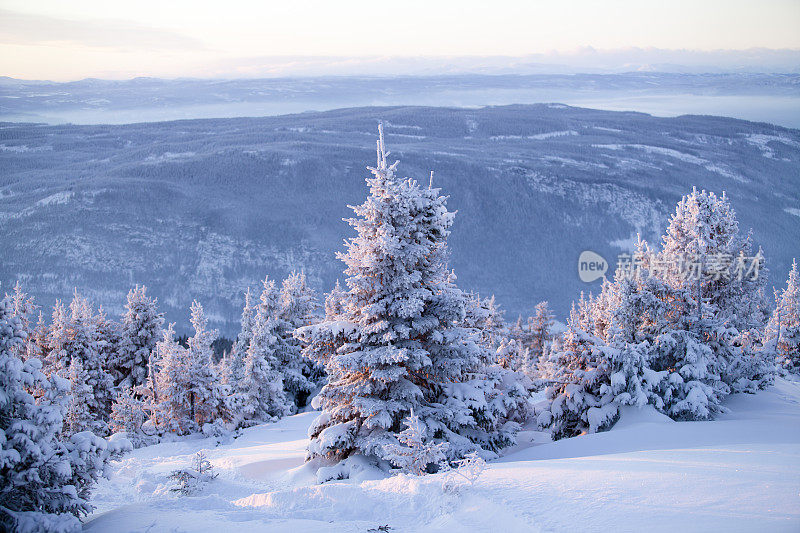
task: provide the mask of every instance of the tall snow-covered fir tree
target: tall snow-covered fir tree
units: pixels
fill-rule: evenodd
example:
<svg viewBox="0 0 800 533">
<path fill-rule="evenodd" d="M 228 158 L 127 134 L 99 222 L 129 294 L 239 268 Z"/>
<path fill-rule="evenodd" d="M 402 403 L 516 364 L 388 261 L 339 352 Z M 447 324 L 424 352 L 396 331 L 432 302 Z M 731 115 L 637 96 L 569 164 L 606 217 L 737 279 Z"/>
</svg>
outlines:
<svg viewBox="0 0 800 533">
<path fill-rule="evenodd" d="M 6 297 L 11 300 L 13 308 L 13 315 L 19 319 L 23 330 L 27 336 L 26 341 L 15 348 L 21 358 L 36 357 L 40 356 L 36 340 L 37 333 L 36 328 L 33 323 L 37 307 L 34 303 L 34 299 L 26 294 L 23 289 L 20 281 L 17 281 L 11 294 L 6 293 Z"/>
<path fill-rule="evenodd" d="M 158 362 L 158 369 L 155 373 L 155 397 L 152 408 L 151 422 L 157 430 L 172 432 L 182 435 L 197 430 L 196 426 L 190 415 L 188 390 L 189 386 L 186 370 L 188 363 L 187 349 L 180 345 L 175 339 L 174 325 L 172 322 L 163 333 L 163 337 L 156 345 L 156 358 Z"/>
<path fill-rule="evenodd" d="M 205 423 L 213 423 L 219 418 L 226 415 L 225 402 L 225 393 L 216 375 L 213 354 L 212 344 L 217 337 L 217 331 L 208 329 L 208 322 L 201 304 L 195 300 L 191 307 L 191 323 L 194 329 L 194 335 L 188 339 L 187 357 L 185 370 L 187 375 L 187 394 L 189 402 L 189 411 L 190 417 L 201 430 Z"/>
<path fill-rule="evenodd" d="M 86 395 L 86 407 L 93 422 L 92 431 L 101 435 L 108 435 L 108 423 L 114 396 L 113 387 L 113 379 L 107 370 L 108 366 L 108 358 L 114 345 L 113 326 L 109 324 L 102 312 L 96 314 L 90 301 L 76 292 L 69 308 L 68 338 L 64 346 L 64 360 L 58 362 L 58 368 L 63 364 L 66 368 L 59 373 L 66 378 L 72 361 L 77 358 L 80 362 L 81 372 L 85 377 L 85 385 L 90 389 L 90 394 Z"/>
<path fill-rule="evenodd" d="M 724 359 L 723 379 L 733 392 L 753 392 L 771 383 L 774 366 L 764 351 L 754 350 L 766 322 L 764 288 L 768 273 L 761 250 L 753 254 L 750 236 L 741 237 L 735 213 L 724 193 L 720 198 L 713 193 L 694 189 L 692 193 L 683 197 L 670 220 L 666 233 L 662 238 L 663 248 L 657 260 L 669 266 L 658 273 L 672 288 L 683 290 L 689 299 L 694 301 L 694 319 L 696 328 L 701 329 L 712 341 L 706 344 Z"/>
<path fill-rule="evenodd" d="M 88 374 L 84 369 L 81 359 L 76 357 L 72 359 L 66 376 L 70 384 L 66 399 L 66 407 L 64 415 L 64 427 L 63 431 L 65 435 L 70 435 L 84 431 L 107 431 L 107 427 L 96 420 L 94 415 L 88 407 L 94 402 L 93 396 L 94 392 L 88 382 Z"/>
<path fill-rule="evenodd" d="M 527 329 L 528 335 L 525 340 L 528 343 L 523 342 L 523 346 L 531 351 L 531 358 L 538 361 L 544 354 L 545 347 L 550 341 L 552 336 L 551 331 L 554 321 L 554 316 L 547 301 L 543 301 L 536 305 L 534 315 L 528 319 Z"/>
<path fill-rule="evenodd" d="M 240 322 L 240 331 L 229 353 L 222 359 L 220 377 L 223 383 L 235 388 L 237 383 L 242 377 L 244 362 L 253 334 L 253 326 L 255 318 L 255 306 L 252 299 L 251 289 L 248 287 L 245 296 L 245 301 Z"/>
<path fill-rule="evenodd" d="M 44 344 L 41 348 L 45 373 L 49 376 L 64 371 L 68 368 L 70 361 L 70 357 L 67 350 L 67 346 L 72 334 L 70 326 L 70 317 L 65 306 L 61 300 L 56 300 L 52 312 L 50 325 L 45 328 L 45 332 L 43 338 Z"/>
<path fill-rule="evenodd" d="M 306 353 L 325 365 L 329 380 L 318 396 L 322 412 L 309 429 L 308 460 L 319 457 L 337 461 L 357 454 L 386 462 L 395 456 L 388 451 L 399 445 L 398 435 L 403 431 L 403 421 L 413 411 L 419 418 L 423 441 L 448 443 L 447 457 L 454 460 L 476 449 L 494 450 L 510 443 L 514 428 L 486 415 L 488 404 L 484 390 L 470 381 L 471 374 L 484 368 L 491 355 L 472 339 L 476 331 L 463 326 L 466 299 L 446 266 L 447 251 L 446 242 L 454 217 L 437 189 L 420 187 L 415 181 L 395 178 L 396 163 L 388 165 L 382 132 L 379 128 L 378 163 L 367 180 L 371 193 L 363 204 L 352 208 L 358 217 L 348 221 L 358 232 L 339 256 L 346 264 L 348 291 L 341 301 L 341 314 L 298 330 L 298 336 L 310 346 Z"/>
<path fill-rule="evenodd" d="M 789 273 L 786 288 L 782 289 L 780 293 L 776 293 L 776 307 L 770 319 L 767 329 L 767 336 L 774 346 L 777 364 L 783 369 L 794 372 L 800 372 L 800 276 L 798 269 L 797 261 L 795 260 Z"/>
<path fill-rule="evenodd" d="M 503 342 L 508 337 L 503 317 L 505 313 L 496 302 L 494 295 L 483 299 L 478 294 L 470 293 L 465 295 L 466 300 L 465 309 L 466 318 L 463 325 L 480 331 L 479 338 L 482 345 L 489 350 L 494 351 L 498 349 Z"/>
<path fill-rule="evenodd" d="M 301 339 L 294 336 L 294 331 L 298 328 L 311 324 L 319 306 L 317 301 L 315 292 L 308 286 L 304 272 L 293 272 L 283 281 L 280 293 L 280 332 L 285 344 L 284 348 L 279 352 L 282 357 L 280 367 L 284 375 L 283 380 L 285 390 L 297 408 L 304 407 L 311 392 L 320 385 L 324 376 L 324 371 L 313 361 L 304 357 L 302 353 L 304 347 Z"/>
<path fill-rule="evenodd" d="M 283 329 L 280 314 L 281 306 L 280 295 L 273 281 L 266 278 L 263 283 L 263 289 L 250 326 L 250 341 L 245 354 L 240 379 L 233 385 L 235 410 L 244 425 L 274 420 L 290 414 L 294 408 L 293 403 L 284 390 L 284 374 L 281 367 L 283 359 L 280 354 L 287 349 L 286 343 L 282 336 Z"/>
<path fill-rule="evenodd" d="M 159 339 L 164 321 L 163 314 L 157 312 L 157 299 L 148 297 L 146 293 L 146 286 L 137 286 L 129 291 L 120 330 L 119 341 L 109 364 L 114 375 L 117 388 L 134 388 L 144 384 L 147 378 L 150 355 Z"/>
<path fill-rule="evenodd" d="M 703 305 L 720 320 L 728 323 L 739 331 L 763 326 L 763 317 L 760 307 L 767 275 L 763 255 L 760 250 L 754 256 L 750 235 L 741 236 L 734 211 L 726 195 L 719 197 L 712 192 L 694 190 L 691 194 L 684 196 L 678 204 L 662 239 L 663 247 L 660 258 L 667 267 L 658 275 L 673 287 L 686 289 L 696 299 L 698 291 Z M 755 256 L 757 264 L 746 259 Z"/>
<path fill-rule="evenodd" d="M 325 295 L 324 310 L 326 319 L 330 319 L 343 313 L 343 301 L 346 296 L 347 292 L 343 290 L 338 279 L 330 292 Z"/>
</svg>

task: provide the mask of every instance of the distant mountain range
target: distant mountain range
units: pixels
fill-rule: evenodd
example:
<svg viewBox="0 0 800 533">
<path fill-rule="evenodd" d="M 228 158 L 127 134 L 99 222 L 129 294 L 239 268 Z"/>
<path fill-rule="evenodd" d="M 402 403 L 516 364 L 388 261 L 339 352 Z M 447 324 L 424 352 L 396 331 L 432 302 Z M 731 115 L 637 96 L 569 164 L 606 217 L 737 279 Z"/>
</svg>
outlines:
<svg viewBox="0 0 800 533">
<path fill-rule="evenodd" d="M 346 205 L 360 203 L 366 195 L 365 166 L 374 164 L 376 125 L 383 120 L 392 157 L 400 159 L 399 173 L 427 182 L 430 169 L 457 216 L 450 241 L 451 263 L 463 288 L 495 295 L 512 320 L 519 313 L 529 313 L 538 301 L 548 299 L 562 318 L 581 290 L 598 290 L 599 282 L 584 285 L 577 276 L 577 258 L 583 250 L 593 250 L 613 263 L 619 253 L 630 248 L 637 233 L 656 244 L 676 201 L 695 186 L 729 194 L 743 229 L 753 228 L 753 240 L 764 248 L 774 285 L 783 285 L 792 257 L 800 257 L 800 131 L 771 125 L 710 116 L 659 118 L 640 113 L 599 111 L 556 104 L 471 108 L 369 107 L 272 117 L 197 120 L 119 125 L 82 126 L 0 123 L 0 280 L 6 289 L 18 279 L 46 307 L 78 288 L 114 314 L 120 312 L 128 288 L 145 282 L 171 320 L 186 328 L 189 304 L 194 297 L 205 304 L 216 327 L 235 335 L 245 287 L 258 285 L 266 274 L 279 279 L 294 269 L 304 269 L 316 289 L 329 290 L 336 279 L 343 279 L 342 264 L 334 257 L 353 230 L 341 219 L 352 214 Z M 120 100 L 111 89 L 103 88 L 112 108 Z M 122 83 L 127 92 L 139 82 L 145 94 L 150 81 Z"/>
<path fill-rule="evenodd" d="M 276 115 L 359 106 L 413 105 L 475 107 L 487 105 L 525 104 L 548 102 L 611 110 L 648 112 L 662 117 L 689 114 L 711 114 L 774 123 L 789 127 L 800 127 L 800 73 L 786 74 L 733 73 L 711 74 L 686 73 L 629 72 L 610 74 L 548 74 L 458 75 L 379 77 L 374 76 L 243 79 L 175 79 L 139 78 L 123 81 L 92 79 L 63 83 L 0 78 L 0 120 L 75 124 L 125 123 L 182 119 Z"/>
</svg>

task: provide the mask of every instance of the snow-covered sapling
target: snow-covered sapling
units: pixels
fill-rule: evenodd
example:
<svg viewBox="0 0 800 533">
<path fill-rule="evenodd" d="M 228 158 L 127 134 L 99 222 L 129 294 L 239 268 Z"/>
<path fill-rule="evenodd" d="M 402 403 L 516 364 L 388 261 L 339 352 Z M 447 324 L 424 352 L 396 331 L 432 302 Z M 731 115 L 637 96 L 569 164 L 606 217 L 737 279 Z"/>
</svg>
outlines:
<svg viewBox="0 0 800 533">
<path fill-rule="evenodd" d="M 455 462 L 456 468 L 452 468 L 447 463 L 440 465 L 444 471 L 444 476 L 442 488 L 447 492 L 457 492 L 461 486 L 468 485 L 471 489 L 487 467 L 484 459 L 479 456 L 477 452 L 471 452 L 462 459 Z"/>
<path fill-rule="evenodd" d="M 429 441 L 425 442 L 426 429 L 419 417 L 412 410 L 410 414 L 404 421 L 406 429 L 399 433 L 397 438 L 401 444 L 388 444 L 384 447 L 389 461 L 407 473 L 414 475 L 422 475 L 427 473 L 429 465 L 441 463 L 445 458 L 445 452 L 449 445 L 445 442 L 437 443 Z"/>
<path fill-rule="evenodd" d="M 201 450 L 194 456 L 191 468 L 185 469 L 174 470 L 167 478 L 176 483 L 170 490 L 182 496 L 187 496 L 196 494 L 201 491 L 204 485 L 217 477 L 218 473 L 214 472 L 213 466 Z"/>
</svg>

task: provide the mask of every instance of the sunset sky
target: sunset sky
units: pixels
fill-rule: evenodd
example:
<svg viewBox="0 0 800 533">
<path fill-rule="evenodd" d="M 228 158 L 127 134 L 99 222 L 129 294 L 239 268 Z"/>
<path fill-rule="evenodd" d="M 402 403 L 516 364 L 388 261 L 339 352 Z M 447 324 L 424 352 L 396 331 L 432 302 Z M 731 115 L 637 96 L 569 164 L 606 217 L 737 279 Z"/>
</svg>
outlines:
<svg viewBox="0 0 800 533">
<path fill-rule="evenodd" d="M 367 57 L 558 55 L 560 61 L 588 50 L 618 50 L 632 47 L 689 50 L 800 49 L 800 2 L 796 0 L 768 0 L 757 2 L 739 0 L 607 1 L 580 0 L 571 2 L 513 1 L 323 1 L 319 0 L 202 2 L 185 0 L 124 2 L 104 0 L 0 0 L 0 75 L 31 79 L 71 80 L 85 77 L 124 78 L 139 76 L 242 76 L 256 64 L 262 73 L 276 57 L 334 56 L 360 61 Z"/>
</svg>

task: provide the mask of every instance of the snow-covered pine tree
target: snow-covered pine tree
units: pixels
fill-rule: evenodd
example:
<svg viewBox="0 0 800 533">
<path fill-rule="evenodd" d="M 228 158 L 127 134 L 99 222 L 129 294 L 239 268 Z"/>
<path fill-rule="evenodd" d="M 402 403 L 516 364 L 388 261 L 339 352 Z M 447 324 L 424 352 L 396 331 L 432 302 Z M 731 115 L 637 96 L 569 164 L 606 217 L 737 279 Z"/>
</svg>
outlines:
<svg viewBox="0 0 800 533">
<path fill-rule="evenodd" d="M 552 435 L 554 439 L 577 436 L 586 433 L 601 431 L 612 426 L 618 418 L 618 405 L 614 401 L 614 396 L 609 385 L 612 371 L 611 360 L 615 351 L 604 343 L 601 339 L 582 330 L 571 318 L 568 322 L 568 330 L 564 332 L 561 351 L 554 355 L 558 370 L 546 392 L 547 396 L 551 401 L 549 408 L 538 415 L 537 422 L 542 426 L 552 425 Z"/>
<path fill-rule="evenodd" d="M 325 318 L 321 321 L 329 325 L 324 328 L 298 328 L 294 334 L 303 341 L 305 346 L 303 353 L 306 358 L 321 366 L 328 372 L 333 368 L 328 365 L 329 358 L 334 354 L 336 347 L 342 345 L 346 340 L 345 332 L 353 329 L 352 324 L 347 319 L 346 307 L 349 293 L 341 288 L 338 279 L 333 289 L 325 297 Z"/>
<path fill-rule="evenodd" d="M 113 433 L 124 432 L 135 449 L 148 444 L 153 440 L 145 433 L 143 426 L 148 417 L 146 409 L 150 404 L 151 399 L 147 393 L 147 386 L 140 386 L 146 394 L 138 394 L 134 397 L 134 391 L 126 388 L 120 390 L 112 406 L 111 421 L 111 429 Z M 144 400 L 139 398 L 144 396 Z"/>
<path fill-rule="evenodd" d="M 307 280 L 304 272 L 293 272 L 283 281 L 280 296 L 280 311 L 283 319 L 289 323 L 291 327 L 295 328 L 308 325 L 313 321 L 315 313 L 319 307 L 315 291 L 308 286 Z"/>
<path fill-rule="evenodd" d="M 72 336 L 70 317 L 65 306 L 61 300 L 56 300 L 52 313 L 50 326 L 45 329 L 44 343 L 40 348 L 43 358 L 44 368 L 44 372 L 49 376 L 65 371 L 68 367 L 70 362 L 70 357 L 67 350 L 67 346 Z"/>
<path fill-rule="evenodd" d="M 583 301 L 571 315 L 570 330 L 564 336 L 563 346 L 557 356 L 556 385 L 548 391 L 552 402 L 549 412 L 542 413 L 540 420 L 543 424 L 554 423 L 554 439 L 605 429 L 616 421 L 619 405 L 650 405 L 676 419 L 706 419 L 721 411 L 721 402 L 731 389 L 723 382 L 722 375 L 732 357 L 729 351 L 736 348 L 710 328 L 714 326 L 706 318 L 698 319 L 693 313 L 696 305 L 687 288 L 669 285 L 652 271 L 651 254 L 646 242 L 640 241 L 637 256 L 642 259 L 637 276 L 632 277 L 623 269 L 618 270 L 613 282 L 605 282 L 600 296 Z M 593 335 L 588 335 L 577 327 L 577 323 L 593 327 Z"/>
<path fill-rule="evenodd" d="M 479 339 L 484 348 L 495 352 L 500 345 L 509 335 L 503 317 L 505 313 L 496 302 L 494 295 L 490 297 L 482 299 L 479 294 L 470 293 L 465 295 L 466 299 L 465 310 L 466 317 L 464 323 L 466 327 L 475 329 L 479 331 Z"/>
<path fill-rule="evenodd" d="M 158 368 L 155 374 L 156 396 L 150 422 L 158 432 L 172 432 L 181 435 L 187 434 L 198 429 L 194 421 L 190 416 L 189 400 L 189 377 L 186 371 L 188 364 L 188 351 L 175 340 L 174 323 L 170 323 L 163 333 L 163 338 L 156 345 Z"/>
<path fill-rule="evenodd" d="M 496 302 L 495 295 L 492 296 L 482 301 L 482 306 L 487 310 L 487 317 L 482 329 L 482 335 L 491 347 L 496 348 L 508 337 L 504 317 L 505 312 Z"/>
<path fill-rule="evenodd" d="M 242 377 L 244 362 L 253 334 L 253 326 L 255 318 L 255 306 L 252 299 L 252 294 L 249 286 L 245 294 L 245 301 L 240 322 L 240 331 L 230 352 L 222 359 L 220 376 L 222 383 L 227 385 L 235 392 L 237 384 Z"/>
<path fill-rule="evenodd" d="M 89 493 L 98 476 L 102 475 L 107 462 L 129 448 L 129 443 L 120 439 L 109 443 L 88 432 L 75 434 L 67 441 L 59 440 L 63 424 L 61 400 L 70 385 L 56 375 L 50 380 L 41 371 L 41 363 L 36 357 L 23 361 L 15 355 L 15 348 L 25 341 L 25 334 L 20 320 L 13 316 L 13 305 L 8 298 L 0 302 L 0 436 L 0 480 L 0 529 L 8 531 L 80 531 L 81 525 L 77 517 L 88 514 L 92 508 L 88 501 Z M 35 389 L 42 394 L 37 402 L 27 389 Z"/>
<path fill-rule="evenodd" d="M 64 347 L 66 358 L 62 363 L 70 366 L 73 359 L 79 359 L 82 370 L 85 374 L 85 384 L 92 392 L 85 396 L 86 407 L 93 422 L 92 431 L 100 435 L 108 435 L 108 424 L 113 398 L 113 379 L 107 371 L 107 358 L 113 343 L 111 336 L 113 326 L 109 325 L 102 313 L 96 314 L 90 301 L 76 292 L 70 306 L 70 321 L 68 327 L 70 335 Z M 65 377 L 69 367 L 60 374 Z"/>
<path fill-rule="evenodd" d="M 523 349 L 516 339 L 510 338 L 501 340 L 499 345 L 495 353 L 495 360 L 500 367 L 514 371 L 520 370 L 526 356 Z"/>
<path fill-rule="evenodd" d="M 228 415 L 225 405 L 226 393 L 215 372 L 212 344 L 217 336 L 217 331 L 208 329 L 207 320 L 202 305 L 195 300 L 191 306 L 191 323 L 195 332 L 188 340 L 185 371 L 187 388 L 186 393 L 189 404 L 189 416 L 200 430 L 205 424 L 214 423 L 218 420 Z"/>
<path fill-rule="evenodd" d="M 164 321 L 163 315 L 157 311 L 157 300 L 147 296 L 145 286 L 136 285 L 128 294 L 120 330 L 119 341 L 109 364 L 115 379 L 116 386 L 121 389 L 131 389 L 144 384 L 147 378 L 150 355 L 159 339 Z"/>
<path fill-rule="evenodd" d="M 531 353 L 531 358 L 538 361 L 544 353 L 545 347 L 551 340 L 552 336 L 551 331 L 554 321 L 554 316 L 550 309 L 547 301 L 542 301 L 536 305 L 534 315 L 528 318 L 527 330 L 528 334 L 527 339 L 530 344 L 523 344 L 523 347 L 529 349 Z"/>
<path fill-rule="evenodd" d="M 694 189 L 692 193 L 683 197 L 678 204 L 662 239 L 663 249 L 660 256 L 669 267 L 659 276 L 673 287 L 681 287 L 696 296 L 699 290 L 703 304 L 714 310 L 715 317 L 728 323 L 740 331 L 753 327 L 761 327 L 759 306 L 761 302 L 760 292 L 765 285 L 767 275 L 761 250 L 754 256 L 750 234 L 741 237 L 735 214 L 725 193 L 720 198 L 711 192 Z M 746 262 L 741 276 L 737 275 L 736 267 L 739 257 L 758 257 L 758 269 L 751 272 L 752 262 Z M 696 268 L 700 276 L 687 275 L 688 268 Z M 696 259 L 700 264 L 692 264 Z"/>
<path fill-rule="evenodd" d="M 347 292 L 343 290 L 338 279 L 337 280 L 333 288 L 325 297 L 324 309 L 325 311 L 325 317 L 327 320 L 340 315 L 344 312 L 343 303 L 344 299 L 346 298 Z"/>
<path fill-rule="evenodd" d="M 661 263 L 670 266 L 657 274 L 674 289 L 682 289 L 694 303 L 696 327 L 712 340 L 708 345 L 724 359 L 723 379 L 734 392 L 752 392 L 771 383 L 774 364 L 766 358 L 766 352 L 753 349 L 755 344 L 750 337 L 764 328 L 764 286 L 768 274 L 761 249 L 753 256 L 750 235 L 741 237 L 735 214 L 725 194 L 718 198 L 713 192 L 694 190 L 679 202 L 662 239 L 663 249 L 658 258 Z"/>
<path fill-rule="evenodd" d="M 21 282 L 17 281 L 11 294 L 6 293 L 6 297 L 11 300 L 13 307 L 13 313 L 15 317 L 19 318 L 23 330 L 26 334 L 26 341 L 16 348 L 18 354 L 22 359 L 26 359 L 30 357 L 37 357 L 39 354 L 38 346 L 36 342 L 35 327 L 33 323 L 34 317 L 37 307 L 34 303 L 34 299 L 26 294 L 22 288 Z"/>
<path fill-rule="evenodd" d="M 402 421 L 414 410 L 435 442 L 448 442 L 447 458 L 454 460 L 480 447 L 490 451 L 511 443 L 514 428 L 482 416 L 488 408 L 484 391 L 470 380 L 470 375 L 483 369 L 491 356 L 472 339 L 476 331 L 463 327 L 466 297 L 454 284 L 454 276 L 446 269 L 446 241 L 454 215 L 446 210 L 446 200 L 437 189 L 421 188 L 415 181 L 395 178 L 396 164 L 387 164 L 382 132 L 379 128 L 378 163 L 367 180 L 371 193 L 362 205 L 353 208 L 358 218 L 348 220 L 358 233 L 339 256 L 346 264 L 348 292 L 342 299 L 342 314 L 298 330 L 298 336 L 310 346 L 306 354 L 325 364 L 329 380 L 318 396 L 323 411 L 309 429 L 308 459 L 320 457 L 338 461 L 356 454 L 387 462 L 386 446 L 399 445 L 398 435 L 402 430 Z"/>
<path fill-rule="evenodd" d="M 777 363 L 781 368 L 795 373 L 800 372 L 800 276 L 798 269 L 797 261 L 795 260 L 789 273 L 786 287 L 778 295 L 776 291 L 776 307 L 767 326 L 767 338 L 774 347 Z"/>
<path fill-rule="evenodd" d="M 324 377 L 324 370 L 316 363 L 304 357 L 302 353 L 305 347 L 300 339 L 294 336 L 294 331 L 298 328 L 311 324 L 314 320 L 314 316 L 319 306 L 317 301 L 315 292 L 308 286 L 304 273 L 293 272 L 283 282 L 280 294 L 280 309 L 281 329 L 280 334 L 284 341 L 286 347 L 278 353 L 283 355 L 279 366 L 284 375 L 283 380 L 285 391 L 298 409 L 304 407 L 311 392 L 322 384 Z"/>
<path fill-rule="evenodd" d="M 89 407 L 94 400 L 92 388 L 87 384 L 88 374 L 83 367 L 81 358 L 74 357 L 71 362 L 66 376 L 69 382 L 69 390 L 67 394 L 63 434 L 72 435 L 84 431 L 104 431 L 108 428 L 103 424 L 99 424 L 95 419 L 94 415 L 90 412 Z"/>
<path fill-rule="evenodd" d="M 528 330 L 526 326 L 523 322 L 522 316 L 519 314 L 517 320 L 514 325 L 509 328 L 509 337 L 514 339 L 518 342 L 523 345 L 528 345 Z"/>
<path fill-rule="evenodd" d="M 251 340 L 245 355 L 241 378 L 236 384 L 234 397 L 236 413 L 241 419 L 241 423 L 245 425 L 275 420 L 291 413 L 295 406 L 284 390 L 284 373 L 281 368 L 283 360 L 280 356 L 281 352 L 286 350 L 286 344 L 281 335 L 283 329 L 280 314 L 281 306 L 279 293 L 273 281 L 266 278 L 263 283 L 263 289 L 251 327 Z"/>
</svg>

